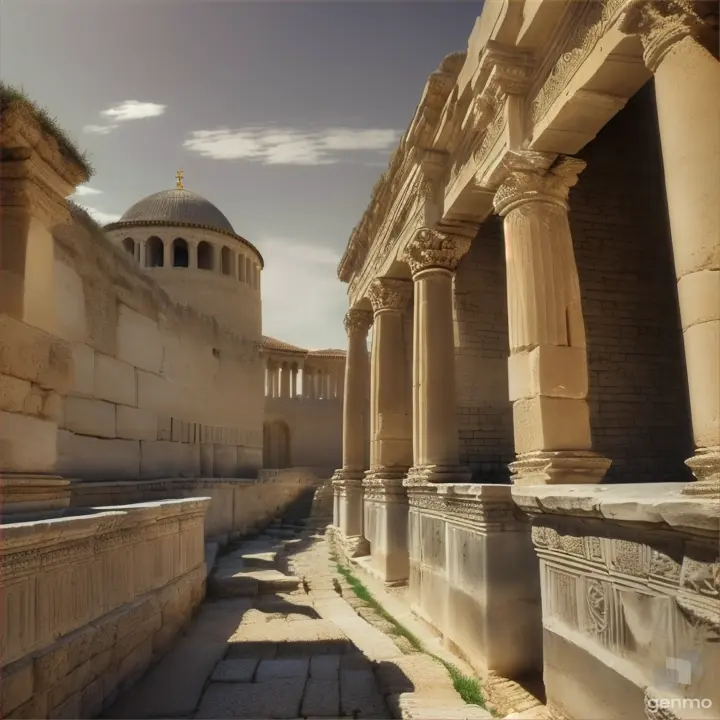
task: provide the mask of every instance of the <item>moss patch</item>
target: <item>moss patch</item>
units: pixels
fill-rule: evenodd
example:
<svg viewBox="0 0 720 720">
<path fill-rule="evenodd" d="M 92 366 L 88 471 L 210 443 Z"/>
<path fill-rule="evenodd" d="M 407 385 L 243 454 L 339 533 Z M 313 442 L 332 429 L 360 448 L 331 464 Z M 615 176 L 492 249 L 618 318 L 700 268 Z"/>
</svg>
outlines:
<svg viewBox="0 0 720 720">
<path fill-rule="evenodd" d="M 0 114 L 6 112 L 13 104 L 19 104 L 28 107 L 36 118 L 42 130 L 56 139 L 61 153 L 78 164 L 84 171 L 89 179 L 94 174 L 94 170 L 86 153 L 78 150 L 76 146 L 56 120 L 46 109 L 36 104 L 20 89 L 0 82 Z"/>
<path fill-rule="evenodd" d="M 362 582 L 346 567 L 336 560 L 337 571 L 346 581 L 355 595 L 392 626 L 393 630 L 392 635 L 402 637 L 406 642 L 400 644 L 400 648 L 405 653 L 404 645 L 409 644 L 415 652 L 425 653 L 439 662 L 446 668 L 453 682 L 454 687 L 464 702 L 485 708 L 486 706 L 481 686 L 476 678 L 464 674 L 454 665 L 431 653 L 426 650 L 419 639 L 386 611 Z"/>
</svg>

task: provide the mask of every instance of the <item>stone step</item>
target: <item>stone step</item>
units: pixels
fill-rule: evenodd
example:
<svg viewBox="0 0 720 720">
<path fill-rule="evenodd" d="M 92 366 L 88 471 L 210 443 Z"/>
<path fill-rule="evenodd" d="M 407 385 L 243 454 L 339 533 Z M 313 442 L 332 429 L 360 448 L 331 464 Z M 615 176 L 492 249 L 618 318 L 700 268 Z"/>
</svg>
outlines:
<svg viewBox="0 0 720 720">
<path fill-rule="evenodd" d="M 240 564 L 232 565 L 228 564 L 218 567 L 208 581 L 208 592 L 215 597 L 251 597 L 278 592 L 290 592 L 298 589 L 301 585 L 301 579 L 292 575 L 286 575 L 277 569 L 257 568 L 250 568 L 244 567 Z"/>
</svg>

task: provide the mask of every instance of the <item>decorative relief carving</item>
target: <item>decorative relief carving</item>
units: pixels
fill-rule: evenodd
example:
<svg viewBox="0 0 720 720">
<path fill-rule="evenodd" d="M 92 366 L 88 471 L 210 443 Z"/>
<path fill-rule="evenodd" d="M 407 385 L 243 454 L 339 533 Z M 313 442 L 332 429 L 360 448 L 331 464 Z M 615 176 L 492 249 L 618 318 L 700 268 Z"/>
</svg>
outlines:
<svg viewBox="0 0 720 720">
<path fill-rule="evenodd" d="M 627 0 L 602 0 L 600 1 L 577 4 L 580 9 L 574 25 L 567 35 L 567 39 L 560 49 L 551 71 L 532 103 L 530 113 L 534 123 L 538 123 L 544 116 L 612 23 Z"/>
<path fill-rule="evenodd" d="M 565 156 L 558 157 L 553 164 L 553 155 L 531 151 L 511 152 L 508 166 L 511 172 L 495 193 L 494 204 L 495 212 L 503 216 L 524 203 L 538 201 L 554 203 L 566 208 L 570 188 L 577 183 L 579 175 L 586 166 L 585 162 L 576 158 Z"/>
<path fill-rule="evenodd" d="M 611 569 L 619 573 L 636 577 L 640 577 L 644 578 L 648 576 L 650 568 L 650 549 L 646 546 L 639 543 L 621 539 L 612 539 L 610 547 L 610 556 L 608 559 L 608 563 Z"/>
<path fill-rule="evenodd" d="M 699 594 L 716 598 L 720 597 L 720 560 L 705 562 L 686 557 L 683 562 L 681 574 L 681 586 Z"/>
<path fill-rule="evenodd" d="M 589 578 L 586 583 L 585 604 L 585 630 L 597 636 L 604 634 L 608 627 L 608 604 L 606 596 L 607 589 L 606 584 L 593 578 Z"/>
<path fill-rule="evenodd" d="M 344 318 L 344 326 L 348 336 L 359 335 L 366 336 L 373 321 L 373 316 L 371 312 L 358 309 L 349 309 Z"/>
<path fill-rule="evenodd" d="M 378 278 L 371 283 L 368 292 L 368 297 L 375 313 L 383 310 L 388 310 L 403 311 L 407 305 L 412 293 L 412 284 L 410 281 L 388 278 Z"/>
<path fill-rule="evenodd" d="M 688 36 L 692 36 L 705 43 L 713 37 L 710 28 L 695 12 L 689 0 L 665 0 L 661 2 L 654 0 L 631 0 L 621 23 L 620 29 L 627 34 L 639 34 L 644 48 L 643 58 L 648 68 L 654 72 L 673 45 Z"/>
<path fill-rule="evenodd" d="M 465 236 L 448 234 L 429 228 L 425 227 L 419 229 L 412 240 L 405 247 L 405 259 L 408 263 L 413 274 L 429 268 L 443 268 L 454 272 L 462 258 L 470 248 L 471 240 Z"/>
<path fill-rule="evenodd" d="M 681 566 L 682 565 L 669 555 L 655 548 L 651 548 L 649 575 L 669 581 L 675 586 L 679 583 Z"/>
</svg>

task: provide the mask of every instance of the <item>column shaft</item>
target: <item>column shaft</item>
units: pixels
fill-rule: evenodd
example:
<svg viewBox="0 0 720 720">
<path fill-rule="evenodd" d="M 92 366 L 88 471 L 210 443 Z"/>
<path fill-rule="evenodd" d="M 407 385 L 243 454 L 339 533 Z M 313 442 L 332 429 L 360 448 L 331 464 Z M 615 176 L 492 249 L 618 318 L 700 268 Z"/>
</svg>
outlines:
<svg viewBox="0 0 720 720">
<path fill-rule="evenodd" d="M 287 363 L 283 363 L 281 369 L 280 397 L 285 398 L 290 398 L 290 382 L 289 367 Z"/>
<path fill-rule="evenodd" d="M 495 199 L 495 210 L 504 217 L 510 347 L 509 372 L 510 397 L 513 407 L 517 461 L 510 466 L 515 484 L 598 482 L 611 462 L 592 453 L 589 409 L 587 401 L 588 383 L 585 331 L 582 312 L 579 281 L 568 219 L 567 197 L 585 163 L 572 158 L 561 158 L 550 168 L 548 157 L 539 153 L 522 152 L 513 159 L 514 169 L 498 190 Z"/>
<path fill-rule="evenodd" d="M 413 467 L 408 476 L 408 484 L 431 482 L 463 482 L 469 479 L 468 470 L 459 466 L 459 450 L 455 370 L 455 352 L 453 326 L 453 276 L 459 262 L 470 246 L 470 239 L 464 236 L 447 234 L 430 228 L 422 228 L 407 246 L 405 254 L 412 271 L 415 291 L 414 308 L 413 371 Z"/>
</svg>

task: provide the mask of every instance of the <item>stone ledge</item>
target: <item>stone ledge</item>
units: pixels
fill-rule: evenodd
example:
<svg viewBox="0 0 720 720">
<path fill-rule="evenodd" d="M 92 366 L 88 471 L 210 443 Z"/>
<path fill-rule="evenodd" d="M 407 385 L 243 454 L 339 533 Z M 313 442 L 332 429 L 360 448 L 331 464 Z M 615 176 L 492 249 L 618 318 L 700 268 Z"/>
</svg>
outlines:
<svg viewBox="0 0 720 720">
<path fill-rule="evenodd" d="M 551 486 L 512 486 L 512 499 L 522 511 L 530 515 L 551 514 L 605 519 L 620 522 L 663 524 L 674 528 L 705 535 L 708 531 L 714 534 L 720 533 L 720 504 L 715 500 L 685 495 L 681 492 L 686 483 L 673 483 L 573 485 Z"/>
</svg>

